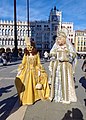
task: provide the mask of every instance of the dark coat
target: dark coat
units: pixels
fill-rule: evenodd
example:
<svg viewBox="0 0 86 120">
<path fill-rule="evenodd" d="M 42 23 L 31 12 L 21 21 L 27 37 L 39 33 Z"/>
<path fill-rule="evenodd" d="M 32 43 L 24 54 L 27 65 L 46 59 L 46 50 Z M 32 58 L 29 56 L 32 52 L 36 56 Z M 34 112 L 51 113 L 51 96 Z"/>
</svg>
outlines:
<svg viewBox="0 0 86 120">
<path fill-rule="evenodd" d="M 86 59 L 83 63 L 82 68 L 83 71 L 86 72 Z"/>
</svg>

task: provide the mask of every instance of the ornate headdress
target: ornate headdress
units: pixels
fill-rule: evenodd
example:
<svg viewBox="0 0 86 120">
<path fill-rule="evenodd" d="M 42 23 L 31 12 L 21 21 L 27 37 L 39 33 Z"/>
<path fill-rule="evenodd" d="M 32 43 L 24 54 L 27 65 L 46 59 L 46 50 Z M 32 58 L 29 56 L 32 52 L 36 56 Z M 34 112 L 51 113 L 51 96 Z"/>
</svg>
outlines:
<svg viewBox="0 0 86 120">
<path fill-rule="evenodd" d="M 25 40 L 26 46 L 28 51 L 32 51 L 33 47 L 34 46 L 31 46 L 30 38 L 27 36 L 25 36 Z"/>
<path fill-rule="evenodd" d="M 70 41 L 69 42 L 68 35 L 69 33 L 67 28 L 63 28 L 58 32 L 57 36 L 61 35 L 62 36 L 66 38 L 66 43 L 68 48 L 70 52 L 75 53 L 76 53 L 75 50 L 75 49 Z M 51 51 L 56 48 L 57 48 L 57 44 L 55 43 L 52 48 Z"/>
<path fill-rule="evenodd" d="M 66 28 L 62 28 L 58 33 L 58 36 L 62 36 L 66 38 L 67 38 L 68 34 L 68 30 Z"/>
</svg>

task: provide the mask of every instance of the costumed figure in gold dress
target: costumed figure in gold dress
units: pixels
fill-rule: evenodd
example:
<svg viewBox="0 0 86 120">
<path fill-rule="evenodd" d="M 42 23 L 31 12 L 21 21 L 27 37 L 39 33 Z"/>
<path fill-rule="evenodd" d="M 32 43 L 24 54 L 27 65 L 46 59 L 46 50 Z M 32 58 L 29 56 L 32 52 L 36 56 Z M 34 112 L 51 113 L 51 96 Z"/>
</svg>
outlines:
<svg viewBox="0 0 86 120">
<path fill-rule="evenodd" d="M 60 32 L 59 30 L 58 37 L 57 36 L 56 41 L 52 48 L 50 52 L 51 59 L 49 67 L 50 72 L 49 83 L 50 85 L 51 83 L 51 88 L 50 95 L 49 99 L 52 101 L 53 100 L 55 100 L 55 102 L 60 102 L 68 104 L 72 102 L 76 102 L 77 101 L 77 97 L 76 96 L 74 83 L 73 74 L 74 72 L 73 67 L 74 69 L 76 68 L 72 66 L 75 65 L 76 53 L 72 45 L 68 39 L 67 40 L 67 36 L 66 33 L 61 30 Z"/>
<path fill-rule="evenodd" d="M 15 83 L 18 93 L 20 101 L 21 104 L 23 105 L 27 104 L 28 105 L 34 104 L 33 103 L 40 99 L 43 100 L 45 100 L 49 98 L 49 87 L 47 79 L 48 77 L 45 71 L 45 70 L 41 64 L 40 61 L 39 53 L 37 51 L 35 47 L 35 42 L 31 41 L 30 40 L 27 36 L 25 39 L 26 45 L 28 47 L 26 47 L 22 62 L 19 66 L 18 69 L 18 73 L 16 77 Z"/>
</svg>

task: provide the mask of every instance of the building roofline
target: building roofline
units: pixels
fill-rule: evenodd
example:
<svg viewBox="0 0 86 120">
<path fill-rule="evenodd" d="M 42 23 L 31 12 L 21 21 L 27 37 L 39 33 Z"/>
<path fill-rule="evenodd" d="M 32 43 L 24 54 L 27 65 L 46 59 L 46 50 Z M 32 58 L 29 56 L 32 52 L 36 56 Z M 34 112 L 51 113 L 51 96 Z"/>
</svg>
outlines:
<svg viewBox="0 0 86 120">
<path fill-rule="evenodd" d="M 86 34 L 86 29 L 84 30 L 75 30 L 75 32 L 85 32 Z"/>
</svg>

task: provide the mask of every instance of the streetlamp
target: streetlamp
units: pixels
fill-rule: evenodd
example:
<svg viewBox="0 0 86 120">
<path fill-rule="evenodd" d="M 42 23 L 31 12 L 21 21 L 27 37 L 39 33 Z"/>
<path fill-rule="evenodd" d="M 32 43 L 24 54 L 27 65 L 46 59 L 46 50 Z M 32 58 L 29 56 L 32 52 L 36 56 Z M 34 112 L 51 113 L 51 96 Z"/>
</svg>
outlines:
<svg viewBox="0 0 86 120">
<path fill-rule="evenodd" d="M 29 0 L 27 0 L 27 24 L 28 34 L 28 38 L 29 36 Z"/>
<path fill-rule="evenodd" d="M 18 58 L 16 57 L 18 57 L 18 53 L 17 44 L 18 46 L 17 39 L 17 30 L 16 17 L 16 0 L 14 0 L 14 46 L 15 44 L 14 57 Z"/>
</svg>

